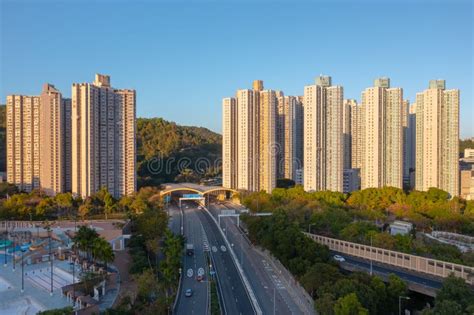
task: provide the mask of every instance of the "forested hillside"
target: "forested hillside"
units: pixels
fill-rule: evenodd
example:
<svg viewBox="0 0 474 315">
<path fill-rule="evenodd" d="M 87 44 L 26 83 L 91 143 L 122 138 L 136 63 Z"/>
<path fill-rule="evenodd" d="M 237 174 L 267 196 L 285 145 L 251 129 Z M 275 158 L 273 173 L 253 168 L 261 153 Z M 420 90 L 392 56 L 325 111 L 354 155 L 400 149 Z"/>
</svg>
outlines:
<svg viewBox="0 0 474 315">
<path fill-rule="evenodd" d="M 465 148 L 474 148 L 474 138 L 467 138 L 469 139 L 460 140 L 460 144 L 459 147 L 461 156 L 463 156 Z"/>
<path fill-rule="evenodd" d="M 161 118 L 137 118 L 138 183 L 139 187 L 151 185 L 157 185 L 166 182 L 182 179 L 188 181 L 198 180 L 200 178 L 214 176 L 220 172 L 221 144 L 221 135 L 201 127 L 180 126 L 173 122 L 167 121 Z"/>
</svg>

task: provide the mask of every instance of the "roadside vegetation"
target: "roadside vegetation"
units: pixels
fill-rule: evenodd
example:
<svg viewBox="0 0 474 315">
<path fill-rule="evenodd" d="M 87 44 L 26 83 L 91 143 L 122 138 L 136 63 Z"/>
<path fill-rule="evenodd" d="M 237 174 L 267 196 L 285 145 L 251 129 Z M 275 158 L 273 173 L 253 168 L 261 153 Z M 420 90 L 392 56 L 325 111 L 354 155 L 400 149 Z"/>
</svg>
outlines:
<svg viewBox="0 0 474 315">
<path fill-rule="evenodd" d="M 304 236 L 300 226 L 288 210 L 276 209 L 270 217 L 260 217 L 245 215 L 242 219 L 249 233 L 249 238 L 253 243 L 269 250 L 294 275 L 297 280 L 315 301 L 315 308 L 320 314 L 331 315 L 364 314 L 379 314 L 383 315 L 398 314 L 399 296 L 405 296 L 409 295 L 406 283 L 397 276 L 392 274 L 385 283 L 379 276 L 372 276 L 361 272 L 347 273 L 340 270 L 337 263 L 331 259 L 328 248 L 318 244 Z M 423 310 L 423 314 L 430 315 L 438 314 L 461 315 L 473 314 L 474 292 L 462 279 L 450 277 L 445 280 L 442 288 L 434 302 L 434 307 Z M 445 312 L 452 307 L 452 312 Z"/>
<path fill-rule="evenodd" d="M 282 211 L 287 215 L 289 221 L 295 223 L 299 229 L 326 236 L 374 246 L 438 259 L 451 262 L 474 266 L 474 252 L 462 253 L 457 247 L 432 240 L 415 231 L 428 232 L 435 230 L 442 230 L 470 235 L 474 235 L 474 201 L 467 201 L 457 198 L 450 199 L 448 194 L 441 190 L 432 188 L 427 192 L 415 191 L 407 194 L 403 190 L 390 187 L 378 189 L 370 188 L 347 195 L 336 192 L 305 192 L 301 186 L 285 189 L 276 188 L 271 194 L 263 192 L 251 193 L 241 196 L 243 204 L 253 212 L 269 212 Z M 388 223 L 396 219 L 402 219 L 414 223 L 415 230 L 412 234 L 391 236 L 388 230 Z"/>
<path fill-rule="evenodd" d="M 177 292 L 184 242 L 182 236 L 173 234 L 168 228 L 168 217 L 158 198 L 147 189 L 143 189 L 135 196 L 127 197 L 126 206 L 134 210 L 129 213 L 132 221 L 132 236 L 128 245 L 131 258 L 130 274 L 132 274 L 137 288 L 135 299 L 128 298 L 123 300 L 115 310 L 108 310 L 108 314 L 167 314 L 171 311 Z"/>
</svg>

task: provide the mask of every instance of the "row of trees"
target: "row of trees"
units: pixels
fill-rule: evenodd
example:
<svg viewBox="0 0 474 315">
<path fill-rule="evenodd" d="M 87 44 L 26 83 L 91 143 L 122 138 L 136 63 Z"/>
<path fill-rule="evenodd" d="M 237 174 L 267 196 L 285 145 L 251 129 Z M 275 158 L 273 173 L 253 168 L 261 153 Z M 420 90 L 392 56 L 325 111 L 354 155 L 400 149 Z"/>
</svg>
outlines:
<svg viewBox="0 0 474 315">
<path fill-rule="evenodd" d="M 173 234 L 168 228 L 168 216 L 154 190 L 143 187 L 135 196 L 121 198 L 122 205 L 130 209 L 132 224 L 132 236 L 128 245 L 131 258 L 130 272 L 133 276 L 137 287 L 136 299 L 124 299 L 116 310 L 108 310 L 108 314 L 167 314 L 171 307 L 175 297 L 179 280 L 179 274 L 184 243 L 182 236 Z"/>
<path fill-rule="evenodd" d="M 58 194 L 53 197 L 47 195 L 40 190 L 35 190 L 29 193 L 19 193 L 14 185 L 5 184 L 0 184 L 0 219 L 38 220 L 55 219 L 79 219 L 84 220 L 90 218 L 108 218 L 112 216 L 117 216 L 122 217 L 143 212 L 146 207 L 145 200 L 150 197 L 158 198 L 159 194 L 158 189 L 148 187 L 142 189 L 133 196 L 125 196 L 117 200 L 110 194 L 106 188 L 102 188 L 98 192 L 87 198 L 75 197 L 70 193 L 62 193 Z"/>
</svg>

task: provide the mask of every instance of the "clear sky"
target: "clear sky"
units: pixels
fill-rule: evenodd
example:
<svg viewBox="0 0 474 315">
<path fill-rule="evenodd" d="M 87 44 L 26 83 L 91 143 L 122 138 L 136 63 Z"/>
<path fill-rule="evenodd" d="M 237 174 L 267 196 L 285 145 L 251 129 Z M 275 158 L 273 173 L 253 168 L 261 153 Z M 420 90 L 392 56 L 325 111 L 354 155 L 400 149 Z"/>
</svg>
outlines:
<svg viewBox="0 0 474 315">
<path fill-rule="evenodd" d="M 253 79 L 263 79 L 266 88 L 281 90 L 287 95 L 301 95 L 305 84 L 311 84 L 318 74 L 332 75 L 334 84 L 344 86 L 345 97 L 360 99 L 360 92 L 380 76 L 390 76 L 393 87 L 402 87 L 406 98 L 414 102 L 416 92 L 426 89 L 429 79 L 446 78 L 448 88 L 459 88 L 461 92 L 461 137 L 474 136 L 473 63 L 473 0 L 330 1 L 114 1 L 41 1 L 1 0 L 1 19 L 0 98 L 3 104 L 7 94 L 39 94 L 44 81 L 55 84 L 65 96 L 70 97 L 72 82 L 92 82 L 95 73 L 110 74 L 113 87 L 137 89 L 137 115 L 143 117 L 162 117 L 182 124 L 203 126 L 221 132 L 221 98 L 234 95 L 236 89 L 250 87 Z"/>
</svg>

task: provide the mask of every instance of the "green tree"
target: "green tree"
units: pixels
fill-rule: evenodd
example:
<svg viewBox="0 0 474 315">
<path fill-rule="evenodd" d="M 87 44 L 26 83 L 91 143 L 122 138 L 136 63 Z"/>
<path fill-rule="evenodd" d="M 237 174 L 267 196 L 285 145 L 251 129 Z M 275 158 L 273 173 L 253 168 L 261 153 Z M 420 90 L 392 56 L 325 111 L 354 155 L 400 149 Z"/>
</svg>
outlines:
<svg viewBox="0 0 474 315">
<path fill-rule="evenodd" d="M 352 293 L 340 298 L 336 302 L 334 306 L 334 315 L 369 315 L 368 310 L 363 307 L 360 303 L 355 293 Z"/>
<path fill-rule="evenodd" d="M 438 307 L 438 305 L 448 301 L 454 301 L 460 305 L 462 310 L 466 310 L 470 306 L 474 305 L 474 292 L 469 287 L 463 279 L 451 275 L 443 281 L 442 287 L 438 293 L 435 300 L 435 306 Z"/>
<path fill-rule="evenodd" d="M 334 282 L 341 278 L 342 276 L 337 267 L 328 264 L 322 263 L 317 263 L 310 267 L 308 271 L 301 277 L 300 282 L 307 292 L 314 298 L 317 291 L 321 286 L 329 282 Z"/>
</svg>

